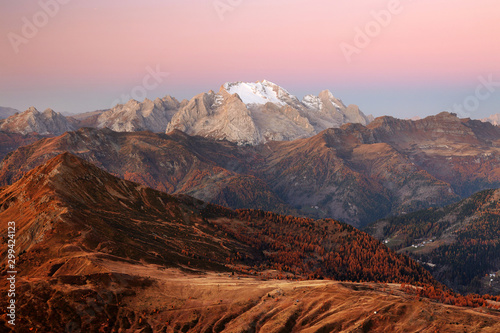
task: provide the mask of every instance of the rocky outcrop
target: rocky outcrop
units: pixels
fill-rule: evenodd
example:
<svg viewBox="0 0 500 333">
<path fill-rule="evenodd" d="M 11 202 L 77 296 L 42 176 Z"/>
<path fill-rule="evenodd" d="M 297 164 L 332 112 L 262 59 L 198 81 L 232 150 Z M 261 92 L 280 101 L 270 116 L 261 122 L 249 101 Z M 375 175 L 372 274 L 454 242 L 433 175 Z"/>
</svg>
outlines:
<svg viewBox="0 0 500 333">
<path fill-rule="evenodd" d="M 218 139 L 224 139 L 241 144 L 249 144 L 253 145 L 270 141 L 288 141 L 312 136 L 327 128 L 338 127 L 349 122 L 368 124 L 370 120 L 354 105 L 346 106 L 328 91 L 321 92 L 319 96 L 308 95 L 301 101 L 281 87 L 271 82 L 265 80 L 253 83 L 236 82 L 223 84 L 218 93 L 211 92 L 197 96 L 175 114 L 167 128 L 167 133 L 177 128 L 191 135 L 198 135 Z"/>
<path fill-rule="evenodd" d="M 497 113 L 497 114 L 492 115 L 486 118 L 481 119 L 481 121 L 485 122 L 489 122 L 496 126 L 500 125 L 500 114 Z"/>
<path fill-rule="evenodd" d="M 32 107 L 22 113 L 16 114 L 0 121 L 0 131 L 11 133 L 27 134 L 30 133 L 37 133 L 41 135 L 51 135 L 49 134 L 59 135 L 65 132 L 74 130 L 74 128 L 62 114 L 54 112 L 52 109 L 47 109 L 43 112 L 39 112 L 36 108 Z"/>
<path fill-rule="evenodd" d="M 146 99 L 141 103 L 135 100 L 131 100 L 125 104 L 120 104 L 110 109 L 94 115 L 88 115 L 94 118 L 93 122 L 86 121 L 87 126 L 102 128 L 106 127 L 115 131 L 124 132 L 144 131 L 146 130 L 154 132 L 164 132 L 168 124 L 181 104 L 174 98 L 168 96 L 162 99 L 158 98 L 153 101 Z M 80 121 L 86 122 L 85 118 Z"/>
</svg>

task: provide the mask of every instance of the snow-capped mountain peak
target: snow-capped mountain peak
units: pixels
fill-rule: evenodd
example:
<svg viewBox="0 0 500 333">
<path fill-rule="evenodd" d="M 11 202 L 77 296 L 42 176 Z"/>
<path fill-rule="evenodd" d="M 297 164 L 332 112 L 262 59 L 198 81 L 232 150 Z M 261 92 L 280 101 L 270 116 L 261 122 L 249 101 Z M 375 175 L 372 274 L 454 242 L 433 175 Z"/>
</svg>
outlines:
<svg viewBox="0 0 500 333">
<path fill-rule="evenodd" d="M 321 100 L 318 96 L 312 95 L 307 95 L 303 98 L 302 102 L 308 109 L 317 110 L 317 111 L 322 109 L 323 105 L 322 101 Z"/>
<path fill-rule="evenodd" d="M 317 96 L 324 101 L 329 101 L 334 107 L 338 109 L 346 107 L 341 100 L 337 98 L 328 90 L 324 90 Z"/>
<path fill-rule="evenodd" d="M 244 104 L 258 104 L 263 105 L 270 102 L 271 103 L 283 106 L 289 104 L 284 100 L 289 99 L 297 99 L 283 88 L 267 80 L 250 83 L 243 82 L 225 83 L 222 87 L 230 94 L 238 94 L 238 95 Z"/>
<path fill-rule="evenodd" d="M 192 134 L 228 140 L 242 144 L 257 144 L 272 141 L 293 140 L 299 138 L 309 137 L 327 128 L 338 127 L 347 122 L 354 122 L 366 125 L 370 120 L 355 106 L 347 107 L 328 90 L 322 91 L 318 96 L 308 95 L 301 101 L 280 86 L 267 80 L 253 82 L 229 82 L 222 85 L 218 93 L 209 92 L 197 96 L 178 110 L 168 125 L 166 133 L 176 129 Z"/>
</svg>

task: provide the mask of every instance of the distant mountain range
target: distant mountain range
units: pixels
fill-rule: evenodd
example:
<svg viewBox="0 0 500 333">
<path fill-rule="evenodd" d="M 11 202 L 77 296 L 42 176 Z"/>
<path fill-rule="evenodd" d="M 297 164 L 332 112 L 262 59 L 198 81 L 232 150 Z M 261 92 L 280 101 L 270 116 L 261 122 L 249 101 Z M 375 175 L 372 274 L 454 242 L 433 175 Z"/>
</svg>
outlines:
<svg viewBox="0 0 500 333">
<path fill-rule="evenodd" d="M 83 127 L 106 128 L 122 132 L 148 131 L 157 132 L 168 132 L 178 129 L 191 135 L 199 135 L 220 140 L 224 139 L 241 144 L 257 144 L 275 140 L 291 140 L 313 136 L 328 128 L 335 128 L 347 123 L 359 123 L 366 126 L 374 117 L 364 115 L 355 104 L 346 106 L 326 89 L 317 96 L 308 95 L 301 101 L 276 84 L 265 80 L 254 83 L 225 83 L 218 93 L 211 92 L 199 94 L 189 101 L 185 100 L 181 102 L 170 96 L 152 101 L 147 99 L 142 102 L 132 100 L 108 110 L 95 111 L 69 117 L 64 122 L 63 115 L 47 111 L 39 113 L 34 107 L 0 122 L 0 131 L 25 134 L 30 132 L 58 135 L 66 131 Z"/>
<path fill-rule="evenodd" d="M 1 107 L 0 105 L 0 119 L 3 119 L 8 117 L 14 115 L 14 114 L 19 112 L 18 110 L 8 107 Z"/>
<path fill-rule="evenodd" d="M 59 135 L 67 131 L 71 131 L 75 129 L 66 118 L 66 117 L 59 113 L 54 112 L 52 109 L 47 109 L 40 113 L 36 108 L 30 107 L 29 109 L 22 113 L 17 114 L 0 121 L 0 131 L 11 133 L 27 134 L 30 133 L 37 133 L 41 135 Z"/>
<path fill-rule="evenodd" d="M 487 122 L 489 122 L 496 126 L 500 125 L 500 114 L 495 114 L 483 119 L 482 120 L 482 121 Z"/>
<path fill-rule="evenodd" d="M 224 83 L 217 93 L 211 91 L 197 95 L 190 100 L 179 101 L 172 96 L 139 102 L 133 99 L 124 104 L 119 104 L 112 108 L 67 116 L 49 109 L 41 113 L 33 107 L 23 112 L 8 107 L 0 107 L 0 131 L 20 134 L 35 133 L 43 135 L 59 135 L 69 130 L 75 130 L 83 127 L 108 128 L 120 132 L 150 131 L 155 133 L 172 132 L 175 128 L 191 135 L 198 135 L 219 140 L 227 140 L 241 145 L 248 144 L 254 145 L 271 141 L 290 141 L 301 138 L 311 137 L 328 128 L 337 128 L 347 123 L 369 124 L 375 118 L 370 115 L 366 116 L 355 104 L 347 106 L 326 89 L 317 95 L 307 95 L 301 100 L 283 88 L 266 80 L 251 83 L 245 82 Z M 500 113 L 480 120 L 495 125 L 500 124 Z M 415 121 L 422 119 L 417 116 L 410 119 Z"/>
<path fill-rule="evenodd" d="M 180 107 L 180 103 L 174 98 L 168 96 L 162 99 L 157 98 L 153 101 L 146 99 L 141 103 L 131 99 L 128 103 L 115 106 L 114 108 L 97 113 L 89 114 L 89 117 L 84 117 L 86 114 L 78 116 L 79 123 L 77 123 L 79 127 L 85 126 L 99 128 L 109 128 L 115 131 L 124 132 L 149 131 L 158 133 L 164 132 L 173 116 Z"/>
<path fill-rule="evenodd" d="M 256 208 L 282 213 L 319 218 L 332 217 L 359 227 L 382 218 L 455 202 L 483 189 L 500 187 L 500 128 L 477 120 L 459 119 L 454 114 L 442 113 L 417 121 L 403 120 L 381 116 L 366 126 L 359 124 L 348 124 L 336 129 L 329 129 L 309 138 L 248 146 L 186 134 L 177 130 L 167 134 L 114 132 L 108 129 L 84 129 L 39 141 L 10 153 L 0 164 L 0 185 L 7 185 L 19 180 L 23 174 L 66 150 L 93 163 L 116 175 L 170 193 L 188 194 L 203 200 L 234 208 Z"/>
</svg>

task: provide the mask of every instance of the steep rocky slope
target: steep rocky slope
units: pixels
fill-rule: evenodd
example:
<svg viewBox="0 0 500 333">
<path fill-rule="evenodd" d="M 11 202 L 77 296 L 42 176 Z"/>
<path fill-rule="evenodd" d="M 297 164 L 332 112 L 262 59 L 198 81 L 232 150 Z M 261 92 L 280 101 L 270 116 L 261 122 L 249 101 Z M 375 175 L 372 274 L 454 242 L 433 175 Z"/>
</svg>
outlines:
<svg viewBox="0 0 500 333">
<path fill-rule="evenodd" d="M 367 127 L 371 131 L 378 142 L 386 142 L 408 157 L 411 162 L 429 172 L 439 179 L 451 185 L 454 191 L 462 197 L 466 197 L 485 188 L 495 188 L 500 187 L 500 164 L 500 128 L 496 126 L 476 120 L 458 118 L 455 114 L 443 112 L 439 114 L 412 122 L 388 117 L 379 118 Z"/>
<path fill-rule="evenodd" d="M 176 99 L 166 95 L 162 100 L 158 98 L 153 101 L 146 99 L 142 102 L 131 100 L 125 104 L 120 104 L 110 109 L 98 113 L 90 114 L 85 118 L 79 117 L 81 122 L 80 126 L 103 128 L 107 127 L 115 131 L 126 132 L 143 131 L 160 132 L 164 132 L 172 117 L 181 105 Z"/>
<path fill-rule="evenodd" d="M 255 144 L 267 142 L 272 140 L 276 141 L 291 140 L 312 136 L 327 128 L 338 127 L 348 122 L 354 122 L 366 125 L 371 119 L 367 117 L 354 105 L 345 106 L 340 100 L 335 98 L 329 91 L 323 91 L 318 96 L 308 95 L 301 101 L 281 87 L 271 82 L 265 80 L 253 83 L 236 82 L 223 84 L 218 93 L 212 91 L 195 96 L 186 106 L 181 108 L 173 117 L 167 128 L 166 133 L 178 129 L 192 135 L 199 135 L 219 139 L 224 139 L 241 144 Z"/>
</svg>

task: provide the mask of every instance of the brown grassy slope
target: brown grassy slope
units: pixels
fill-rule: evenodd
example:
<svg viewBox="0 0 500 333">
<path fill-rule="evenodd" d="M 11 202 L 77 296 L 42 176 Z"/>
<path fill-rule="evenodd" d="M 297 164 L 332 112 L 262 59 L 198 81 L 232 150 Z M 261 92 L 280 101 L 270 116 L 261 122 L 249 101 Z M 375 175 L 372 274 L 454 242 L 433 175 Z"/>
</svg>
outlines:
<svg viewBox="0 0 500 333">
<path fill-rule="evenodd" d="M 128 260 L 142 261 L 169 266 L 220 269 L 226 264 L 241 265 L 247 269 L 277 268 L 298 275 L 357 280 L 386 281 L 413 283 L 436 283 L 425 270 L 406 257 L 393 253 L 370 236 L 348 225 L 332 220 L 317 221 L 250 210 L 233 211 L 219 206 L 209 205 L 186 196 L 176 197 L 147 188 L 138 184 L 122 180 L 66 152 L 54 158 L 45 164 L 31 171 L 18 182 L 0 191 L 0 211 L 1 231 L 6 231 L 7 221 L 16 221 L 18 239 L 16 246 L 18 252 L 26 252 L 21 258 L 27 275 L 34 275 L 34 270 L 43 276 L 63 262 L 65 263 L 51 274 L 63 270 L 69 259 L 78 266 L 93 257 L 105 255 Z M 7 253 L 5 247 L 0 253 L 2 257 Z"/>
<path fill-rule="evenodd" d="M 79 277 L 62 276 L 45 280 L 22 282 L 19 288 L 18 304 L 23 304 L 18 311 L 17 331 L 60 332 L 66 331 L 81 332 L 315 332 L 496 332 L 500 329 L 499 311 L 463 308 L 435 303 L 399 292 L 398 285 L 343 283 L 328 281 L 312 281 L 294 282 L 271 280 L 265 281 L 251 277 L 229 276 L 214 273 L 191 275 L 173 269 L 161 270 L 155 265 L 131 265 L 109 262 L 108 269 L 112 271 L 133 271 L 135 276 L 116 273 L 96 274 Z"/>
<path fill-rule="evenodd" d="M 172 194 L 178 193 L 191 195 L 205 201 L 210 201 L 220 204 L 238 204 L 233 208 L 260 208 L 288 214 L 296 212 L 280 199 L 276 195 L 264 181 L 246 174 L 248 166 L 259 162 L 258 158 L 252 150 L 241 150 L 234 144 L 227 142 L 218 142 L 198 137 L 190 137 L 178 130 L 167 135 L 147 132 L 119 133 L 106 129 L 102 130 L 83 128 L 75 132 L 69 132 L 50 140 L 41 140 L 32 145 L 21 148 L 4 160 L 0 166 L 0 185 L 9 185 L 20 179 L 23 174 L 62 153 L 68 151 L 124 179 L 140 183 L 149 187 Z M 246 189 L 251 189 L 254 195 L 249 196 Z M 231 197 L 232 201 L 228 202 L 227 197 Z"/>
<path fill-rule="evenodd" d="M 467 327 L 492 327 L 499 319 L 493 315 L 481 315 L 471 310 L 453 308 L 453 316 L 445 315 L 443 305 L 433 305 L 430 315 L 426 312 L 431 306 L 426 302 L 421 308 L 407 298 L 393 298 L 378 291 L 366 291 L 367 284 L 342 286 L 329 281 L 303 282 L 263 282 L 262 277 L 286 275 L 304 278 L 311 274 L 334 278 L 338 273 L 345 278 L 378 279 L 389 278 L 415 282 L 434 282 L 427 272 L 404 257 L 394 254 L 365 234 L 351 227 L 332 220 L 318 221 L 281 216 L 265 212 L 244 210 L 235 212 L 218 206 L 208 205 L 188 197 L 176 197 L 116 178 L 89 163 L 69 154 L 62 154 L 30 172 L 17 183 L 2 189 L 0 193 L 0 232 L 5 235 L 6 221 L 16 221 L 16 240 L 18 279 L 18 321 L 20 329 L 34 328 L 41 332 L 76 331 L 84 332 L 125 330 L 203 332 L 240 331 L 245 327 L 266 332 L 310 331 L 317 332 L 339 329 L 387 329 L 399 326 L 417 330 L 458 323 Z M 253 270 L 260 278 L 231 276 L 230 269 L 237 272 Z M 0 254 L 4 268 L 6 247 L 2 246 Z M 0 309 L 6 309 L 6 299 L 1 299 Z M 374 317 L 374 311 L 380 312 L 384 317 Z M 0 288 L 5 292 L 5 278 Z M 267 271 L 276 267 L 283 271 Z"/>
</svg>

